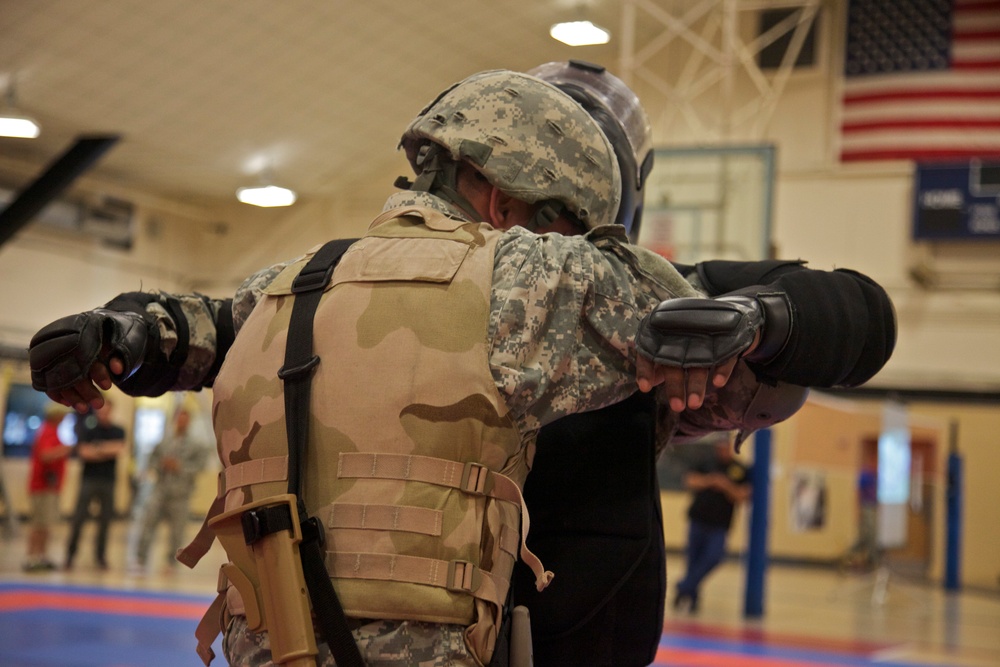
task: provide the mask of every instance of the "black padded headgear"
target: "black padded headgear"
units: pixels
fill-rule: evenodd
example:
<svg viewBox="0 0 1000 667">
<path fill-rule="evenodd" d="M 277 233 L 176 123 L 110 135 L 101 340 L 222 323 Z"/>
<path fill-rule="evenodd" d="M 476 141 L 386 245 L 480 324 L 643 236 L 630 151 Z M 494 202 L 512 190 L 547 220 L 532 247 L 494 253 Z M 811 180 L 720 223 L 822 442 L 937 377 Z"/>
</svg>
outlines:
<svg viewBox="0 0 1000 667">
<path fill-rule="evenodd" d="M 622 186 L 622 197 L 615 222 L 624 226 L 633 242 L 637 241 L 643 206 L 645 181 L 652 168 L 654 152 L 651 148 L 651 134 L 646 114 L 634 93 L 624 83 L 601 66 L 577 60 L 548 63 L 528 72 L 553 84 L 575 100 L 595 119 L 614 148 L 621 172 Z"/>
</svg>

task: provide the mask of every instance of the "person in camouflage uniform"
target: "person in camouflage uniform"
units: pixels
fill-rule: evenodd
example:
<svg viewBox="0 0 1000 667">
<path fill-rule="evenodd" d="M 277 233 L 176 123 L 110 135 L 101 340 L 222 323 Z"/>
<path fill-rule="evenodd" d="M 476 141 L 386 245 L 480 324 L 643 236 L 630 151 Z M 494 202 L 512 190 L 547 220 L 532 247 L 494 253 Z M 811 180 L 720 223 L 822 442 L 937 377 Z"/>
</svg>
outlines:
<svg viewBox="0 0 1000 667">
<path fill-rule="evenodd" d="M 621 227 L 610 226 L 617 209 L 620 177 L 611 147 L 595 123 L 566 96 L 534 77 L 502 71 L 482 73 L 451 87 L 421 113 L 404 135 L 403 145 L 418 177 L 411 190 L 392 196 L 365 238 L 349 251 L 334 274 L 334 282 L 381 266 L 392 276 L 394 262 L 384 263 L 385 249 L 399 247 L 398 261 L 410 262 L 405 247 L 419 248 L 423 239 L 456 238 L 471 250 L 490 247 L 490 272 L 482 310 L 484 357 L 508 432 L 519 442 L 503 471 L 520 485 L 529 467 L 538 428 L 568 414 L 601 407 L 661 384 L 677 414 L 694 415 L 725 399 L 726 384 L 740 356 L 767 366 L 773 359 L 756 351 L 783 351 L 788 341 L 798 342 L 794 327 L 778 318 L 766 325 L 762 305 L 752 298 L 704 299 L 664 260 L 627 244 Z M 263 332 L 253 320 L 275 316 L 292 261 L 257 273 L 240 288 L 231 306 L 193 295 L 124 294 L 104 308 L 61 319 L 37 333 L 30 349 L 33 383 L 60 403 L 81 406 L 99 400 L 95 386 L 109 386 L 113 379 L 124 391 L 137 394 L 213 386 L 234 337 L 238 346 L 248 327 Z M 356 617 L 353 635 L 369 665 L 472 664 L 488 661 L 490 650 L 472 655 L 466 625 L 406 619 L 371 620 Z M 439 289 L 424 289 L 425 302 L 370 300 L 391 332 L 427 335 L 419 342 L 432 348 L 458 340 L 432 318 L 441 309 Z M 265 665 L 271 660 L 267 634 L 250 630 L 245 616 L 230 614 L 224 644 L 227 658 L 236 665 Z M 415 369 L 393 367 L 391 354 L 381 356 L 384 374 L 373 369 L 348 380 L 370 423 L 378 420 L 379 390 L 398 389 L 373 377 L 408 377 Z M 453 370 L 440 364 L 419 368 L 445 386 Z M 328 648 L 320 644 L 318 663 L 333 664 Z M 375 266 L 350 261 L 352 251 L 357 257 L 383 260 Z M 582 227 L 589 232 L 575 237 L 533 231 L 569 232 Z M 244 372 L 230 354 L 225 367 Z M 388 282 L 382 287 L 410 290 L 413 286 Z M 228 382 L 222 392 L 228 396 L 239 386 Z M 327 468 L 306 471 L 322 480 Z M 406 327 L 391 326 L 393 313 Z M 706 326 L 682 326 L 693 319 Z M 462 322 L 449 313 L 448 325 Z M 233 450 L 222 449 L 225 464 Z M 375 398 L 364 391 L 374 384 Z"/>
<path fill-rule="evenodd" d="M 155 476 L 155 484 L 139 515 L 140 530 L 136 550 L 136 569 L 146 568 L 150 548 L 157 528 L 164 520 L 168 521 L 169 535 L 166 565 L 171 570 L 175 564 L 174 555 L 182 546 L 186 524 L 188 520 L 190 500 L 193 492 L 197 473 L 203 469 L 210 451 L 207 444 L 190 433 L 191 414 L 188 409 L 181 407 L 176 410 L 173 420 L 173 433 L 161 441 L 153 450 L 145 468 Z"/>
</svg>

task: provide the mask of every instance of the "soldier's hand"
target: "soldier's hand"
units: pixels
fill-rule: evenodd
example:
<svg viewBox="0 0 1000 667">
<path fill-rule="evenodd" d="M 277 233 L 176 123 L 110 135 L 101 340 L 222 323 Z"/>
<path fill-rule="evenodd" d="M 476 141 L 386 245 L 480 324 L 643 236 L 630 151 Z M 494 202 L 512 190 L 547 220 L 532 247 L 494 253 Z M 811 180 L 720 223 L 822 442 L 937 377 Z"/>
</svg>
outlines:
<svg viewBox="0 0 1000 667">
<path fill-rule="evenodd" d="M 29 343 L 29 359 L 33 388 L 46 393 L 52 400 L 84 412 L 90 407 L 100 407 L 103 402 L 99 389 L 108 390 L 114 381 L 124 380 L 139 368 L 145 356 L 148 338 L 148 324 L 140 314 L 99 309 L 59 319 L 38 331 Z"/>
<path fill-rule="evenodd" d="M 717 299 L 686 298 L 664 301 L 642 320 L 637 336 L 637 380 L 641 391 L 648 391 L 662 383 L 671 409 L 677 412 L 701 407 L 707 390 L 723 386 L 727 383 L 739 358 L 753 350 L 759 340 L 764 318 L 760 305 L 751 297 L 725 297 Z"/>
<path fill-rule="evenodd" d="M 678 412 L 688 409 L 699 409 L 704 402 L 706 393 L 713 388 L 723 387 L 729 380 L 738 361 L 738 357 L 734 357 L 711 370 L 706 368 L 684 368 L 680 366 L 671 366 L 659 365 L 639 354 L 637 358 L 637 382 L 641 391 L 647 392 L 663 383 L 671 410 Z"/>
</svg>

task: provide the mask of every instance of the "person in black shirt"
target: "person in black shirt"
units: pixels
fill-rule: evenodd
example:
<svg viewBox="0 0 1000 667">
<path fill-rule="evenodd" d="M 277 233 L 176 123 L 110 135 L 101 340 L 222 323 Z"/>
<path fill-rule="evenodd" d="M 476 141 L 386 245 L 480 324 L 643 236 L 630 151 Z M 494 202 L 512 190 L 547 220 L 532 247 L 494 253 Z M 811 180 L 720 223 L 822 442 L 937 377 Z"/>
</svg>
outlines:
<svg viewBox="0 0 1000 667">
<path fill-rule="evenodd" d="M 684 480 L 686 488 L 694 492 L 693 499 L 688 511 L 689 529 L 686 551 L 687 566 L 685 576 L 677 585 L 677 591 L 673 604 L 676 610 L 686 605 L 692 614 L 698 610 L 699 589 L 703 581 L 721 561 L 725 555 L 727 535 L 731 525 L 735 508 L 749 498 L 751 493 L 750 470 L 734 457 L 728 439 L 715 443 L 713 460 L 686 473 Z"/>
<path fill-rule="evenodd" d="M 106 396 L 103 406 L 95 411 L 96 424 L 81 430 L 75 452 L 83 462 L 78 499 L 72 519 L 64 570 L 72 569 L 83 524 L 90 515 L 91 502 L 96 501 L 98 505 L 98 529 L 94 545 L 94 561 L 99 569 L 107 570 L 106 549 L 108 531 L 113 512 L 114 493 L 117 459 L 125 447 L 125 430 L 111 421 L 112 402 Z"/>
<path fill-rule="evenodd" d="M 656 459 L 666 446 L 684 446 L 710 433 L 736 431 L 738 443 L 757 430 L 785 420 L 801 407 L 809 386 L 855 385 L 866 381 L 888 360 L 896 336 L 892 306 L 884 290 L 867 277 L 852 271 L 814 271 L 798 260 L 708 261 L 675 266 L 694 287 L 706 295 L 787 293 L 796 322 L 805 325 L 804 335 L 788 343 L 784 361 L 765 367 L 740 363 L 726 395 L 705 396 L 712 406 L 672 413 L 654 394 L 637 393 L 620 403 L 597 411 L 568 416 L 539 430 L 533 461 L 523 492 L 531 520 L 530 547 L 557 575 L 545 592 L 538 592 L 530 569 L 518 562 L 511 583 L 512 604 L 529 608 L 535 666 L 582 664 L 593 666 L 640 667 L 656 660 L 667 601 L 665 545 Z M 644 201 L 644 184 L 654 159 L 650 126 L 636 94 L 598 64 L 569 61 L 543 64 L 529 72 L 567 92 L 598 122 L 614 147 L 622 175 L 622 200 L 617 219 L 634 243 L 638 238 Z M 833 351 L 847 341 L 857 352 Z M 499 649 L 493 665 L 507 665 Z M 842 322 L 853 325 L 850 331 L 841 331 Z"/>
</svg>

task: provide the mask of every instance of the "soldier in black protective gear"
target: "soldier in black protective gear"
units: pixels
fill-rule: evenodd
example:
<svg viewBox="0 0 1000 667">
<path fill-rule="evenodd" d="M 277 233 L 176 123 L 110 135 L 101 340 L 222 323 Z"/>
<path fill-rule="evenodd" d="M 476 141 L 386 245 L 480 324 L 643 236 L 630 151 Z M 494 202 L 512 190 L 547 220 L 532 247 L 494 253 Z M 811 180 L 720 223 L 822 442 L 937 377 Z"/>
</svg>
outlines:
<svg viewBox="0 0 1000 667">
<path fill-rule="evenodd" d="M 554 665 L 647 665 L 654 661 L 663 625 L 667 581 L 661 503 L 655 460 L 666 445 L 690 441 L 724 425 L 707 423 L 703 431 L 680 425 L 672 432 L 657 432 L 657 414 L 669 409 L 652 394 L 637 393 L 621 403 L 596 411 L 569 416 L 542 428 L 524 494 L 531 518 L 531 546 L 559 575 L 542 595 L 535 591 L 530 571 L 518 563 L 512 582 L 512 603 L 529 607 L 535 663 L 539 667 Z M 708 262 L 678 267 L 689 281 L 709 296 L 733 294 L 733 313 L 755 299 L 771 322 L 785 318 L 784 336 L 769 326 L 770 337 L 757 348 L 767 364 L 746 359 L 736 367 L 745 392 L 718 404 L 718 410 L 729 413 L 729 429 L 740 431 L 737 440 L 794 414 L 805 400 L 806 387 L 854 386 L 867 380 L 887 362 L 896 337 L 892 305 L 884 291 L 867 277 L 851 271 L 815 272 L 799 261 Z M 593 115 L 615 148 L 622 174 L 623 194 L 618 219 L 634 242 L 639 237 L 645 180 L 652 168 L 653 154 L 648 121 L 634 92 L 599 66 L 574 61 L 542 65 L 531 72 L 560 87 Z M 649 317 L 663 319 L 663 327 L 712 315 L 701 309 L 684 312 L 686 299 L 666 302 Z M 851 340 L 850 353 L 836 358 L 823 352 L 824 341 Z M 654 357 L 658 350 L 640 340 L 638 346 Z"/>
</svg>

